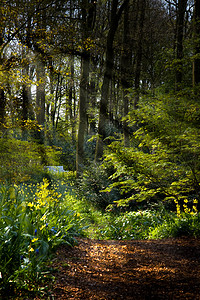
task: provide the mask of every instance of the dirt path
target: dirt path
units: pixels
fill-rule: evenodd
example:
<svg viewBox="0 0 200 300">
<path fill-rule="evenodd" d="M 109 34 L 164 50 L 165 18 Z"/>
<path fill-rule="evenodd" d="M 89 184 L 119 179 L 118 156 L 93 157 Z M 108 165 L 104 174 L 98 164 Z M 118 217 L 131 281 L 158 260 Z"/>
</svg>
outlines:
<svg viewBox="0 0 200 300">
<path fill-rule="evenodd" d="M 142 299 L 200 299 L 200 240 L 190 239 L 174 239 L 158 240 L 136 241 L 100 241 L 85 239 L 80 239 L 78 245 L 71 249 L 63 247 L 58 250 L 56 257 L 52 262 L 52 266 L 56 269 L 55 275 L 56 281 L 52 293 L 55 299 L 99 299 L 104 300 L 127 299 L 133 299 L 137 300 Z"/>
</svg>

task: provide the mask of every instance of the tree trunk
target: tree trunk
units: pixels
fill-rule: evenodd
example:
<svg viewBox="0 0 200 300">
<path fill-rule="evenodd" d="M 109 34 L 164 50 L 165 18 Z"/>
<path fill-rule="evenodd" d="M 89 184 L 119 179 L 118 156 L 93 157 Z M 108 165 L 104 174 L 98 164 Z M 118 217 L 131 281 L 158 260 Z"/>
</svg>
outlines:
<svg viewBox="0 0 200 300">
<path fill-rule="evenodd" d="M 70 80 L 69 95 L 68 104 L 69 116 L 71 128 L 72 143 L 73 142 L 74 144 L 75 140 L 75 117 L 76 119 L 75 112 L 75 104 L 74 82 L 74 56 L 72 55 L 70 59 L 70 70 L 71 76 Z M 74 106 L 74 110 L 73 108 Z"/>
<path fill-rule="evenodd" d="M 0 130 L 3 132 L 5 129 L 5 121 L 6 105 L 6 99 L 5 95 L 4 88 L 3 86 L 0 86 Z M 0 49 L 3 44 L 3 27 L 2 29 L 0 25 Z M 3 61 L 2 56 L 1 58 L 2 54 L 0 51 L 0 66 L 2 65 Z M 1 21 L 1 17 L 0 19 Z"/>
<path fill-rule="evenodd" d="M 36 119 L 39 125 L 44 125 L 45 121 L 45 65 L 43 60 L 40 56 L 37 62 L 36 73 L 37 71 L 37 79 L 36 98 Z"/>
<path fill-rule="evenodd" d="M 194 17 L 194 54 L 195 56 L 193 64 L 193 85 L 194 87 L 200 83 L 200 0 L 195 0 Z"/>
<path fill-rule="evenodd" d="M 5 129 L 5 121 L 6 105 L 6 99 L 5 95 L 4 90 L 3 88 L 0 88 L 0 129 L 3 133 Z"/>
<path fill-rule="evenodd" d="M 80 90 L 79 111 L 79 116 L 78 137 L 77 142 L 76 163 L 76 167 L 77 177 L 78 177 L 82 174 L 85 161 L 84 146 L 85 135 L 87 126 L 87 112 L 88 92 L 89 72 L 89 57 L 82 57 L 81 66 L 82 71 L 80 85 Z"/>
<path fill-rule="evenodd" d="M 129 111 L 129 106 L 128 89 L 131 86 L 130 81 L 131 67 L 132 61 L 130 45 L 129 41 L 130 39 L 130 20 L 129 9 L 130 11 L 129 1 L 128 1 L 124 11 L 123 34 L 123 50 L 121 60 L 121 74 L 122 80 L 121 80 L 123 91 L 123 117 L 126 117 Z M 124 120 L 123 123 L 123 129 L 124 143 L 125 147 L 129 147 L 129 138 L 128 125 L 126 120 Z"/>
<path fill-rule="evenodd" d="M 123 3 L 119 9 L 120 10 L 117 10 L 119 2 L 118 0 L 113 0 L 112 2 L 111 13 L 111 18 L 109 31 L 107 37 L 106 53 L 105 70 L 103 81 L 103 83 L 101 93 L 100 108 L 99 115 L 98 134 L 98 138 L 96 146 L 95 161 L 99 160 L 103 155 L 103 147 L 105 142 L 105 138 L 107 137 L 106 131 L 106 127 L 107 127 L 109 123 L 108 108 L 109 86 L 112 77 L 112 73 L 114 61 L 114 59 L 113 44 L 115 35 L 121 15 L 125 6 L 128 1 L 126 0 Z"/>
<path fill-rule="evenodd" d="M 82 0 L 82 31 L 83 47 L 83 51 L 81 59 L 81 73 L 80 88 L 79 111 L 79 115 L 78 136 L 77 140 L 76 159 L 76 171 L 77 179 L 82 174 L 85 161 L 84 144 L 85 137 L 87 126 L 87 116 L 88 94 L 89 76 L 90 54 L 89 50 L 87 48 L 87 40 L 90 36 L 93 29 L 94 24 L 95 8 L 96 2 L 92 1 L 90 4 L 88 0 Z"/>
<path fill-rule="evenodd" d="M 187 0 L 178 0 L 177 22 L 177 34 L 176 57 L 177 61 L 176 74 L 176 90 L 180 90 L 183 76 L 183 61 L 182 63 L 183 57 L 183 41 L 184 23 L 184 18 L 187 4 Z"/>
<path fill-rule="evenodd" d="M 139 17 L 138 24 L 138 34 L 137 39 L 136 58 L 135 77 L 135 91 L 136 93 L 134 101 L 134 108 L 136 109 L 138 105 L 140 90 L 139 92 L 140 86 L 140 77 L 141 71 L 142 55 L 142 51 L 143 35 L 143 31 L 145 14 L 146 4 L 146 0 L 139 1 L 138 4 L 139 5 L 138 12 Z"/>
</svg>

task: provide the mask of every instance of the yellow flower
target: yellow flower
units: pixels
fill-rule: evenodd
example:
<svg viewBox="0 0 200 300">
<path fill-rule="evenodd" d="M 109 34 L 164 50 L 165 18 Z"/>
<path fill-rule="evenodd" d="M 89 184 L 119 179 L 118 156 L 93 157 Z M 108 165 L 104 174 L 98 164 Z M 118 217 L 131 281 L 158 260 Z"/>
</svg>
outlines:
<svg viewBox="0 0 200 300">
<path fill-rule="evenodd" d="M 34 206 L 34 203 L 33 202 L 29 202 L 27 205 L 27 206 L 32 207 Z"/>
<path fill-rule="evenodd" d="M 34 238 L 30 241 L 33 243 L 37 241 L 38 239 L 39 238 Z"/>
<path fill-rule="evenodd" d="M 194 206 L 192 207 L 194 212 L 197 213 L 198 211 L 196 206 Z"/>
<path fill-rule="evenodd" d="M 35 205 L 35 209 L 38 210 L 40 209 L 40 205 L 38 204 L 39 205 Z"/>
<path fill-rule="evenodd" d="M 197 205 L 198 201 L 197 198 L 196 200 L 195 198 L 193 201 L 194 205 L 196 203 Z"/>
<path fill-rule="evenodd" d="M 40 219 L 41 221 L 45 221 L 46 219 L 46 215 L 44 214 Z"/>
<path fill-rule="evenodd" d="M 177 212 L 177 216 L 180 217 L 180 213 L 181 215 L 180 210 L 180 205 L 177 204 L 176 206 Z"/>
<path fill-rule="evenodd" d="M 34 250 L 31 246 L 29 249 L 29 252 L 33 252 Z"/>
<path fill-rule="evenodd" d="M 41 231 L 47 226 L 45 224 L 41 226 L 40 229 Z"/>
</svg>

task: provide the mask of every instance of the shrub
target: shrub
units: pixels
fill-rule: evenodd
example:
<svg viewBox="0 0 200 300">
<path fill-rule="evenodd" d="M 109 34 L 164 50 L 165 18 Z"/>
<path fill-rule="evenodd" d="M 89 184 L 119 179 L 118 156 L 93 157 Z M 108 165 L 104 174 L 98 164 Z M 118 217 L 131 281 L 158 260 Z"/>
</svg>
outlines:
<svg viewBox="0 0 200 300">
<path fill-rule="evenodd" d="M 101 165 L 95 164 L 91 164 L 85 171 L 82 177 L 82 178 L 77 181 L 76 190 L 76 191 L 79 196 L 79 198 L 83 198 L 94 207 L 99 208 L 97 209 L 105 210 L 106 207 L 114 201 L 118 199 L 119 199 L 119 194 L 116 188 L 109 192 L 105 192 L 101 191 L 103 190 L 110 184 L 109 175 L 106 169 Z"/>
<path fill-rule="evenodd" d="M 117 217 L 114 217 L 114 216 L 109 219 L 108 223 L 103 230 L 101 230 L 100 234 L 104 237 L 108 239 L 147 239 L 150 228 L 155 227 L 160 223 L 162 222 L 162 218 L 161 217 L 156 211 L 144 210 L 145 211 L 129 212 L 128 212 L 121 214 Z"/>
</svg>

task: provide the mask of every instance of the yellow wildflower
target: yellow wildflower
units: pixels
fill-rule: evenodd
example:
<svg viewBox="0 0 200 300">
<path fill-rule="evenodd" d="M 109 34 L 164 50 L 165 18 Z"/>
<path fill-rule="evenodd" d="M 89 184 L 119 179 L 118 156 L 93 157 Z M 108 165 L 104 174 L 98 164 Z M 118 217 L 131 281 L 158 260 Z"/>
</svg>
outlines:
<svg viewBox="0 0 200 300">
<path fill-rule="evenodd" d="M 180 210 L 180 205 L 177 204 L 176 206 L 177 212 L 177 216 L 180 217 L 180 213 L 181 215 Z"/>
<path fill-rule="evenodd" d="M 29 252 L 33 252 L 34 250 L 31 246 L 29 249 Z"/>
<path fill-rule="evenodd" d="M 46 215 L 44 214 L 40 219 L 41 221 L 45 221 L 46 219 Z"/>
<path fill-rule="evenodd" d="M 33 243 L 37 241 L 38 239 L 39 238 L 34 238 L 30 241 Z"/>
<path fill-rule="evenodd" d="M 40 229 L 41 231 L 47 226 L 45 224 L 41 226 Z"/>
<path fill-rule="evenodd" d="M 196 206 L 193 206 L 193 210 L 196 214 L 198 211 Z"/>
</svg>

